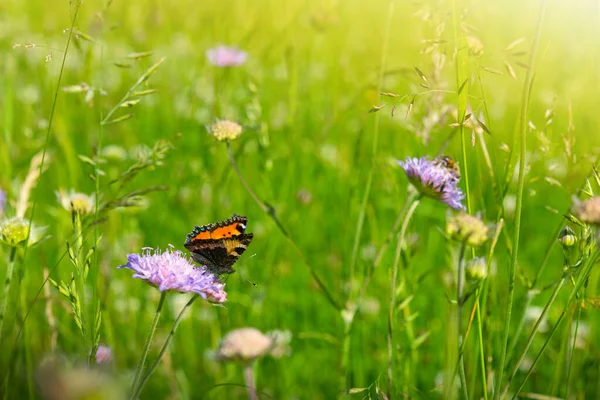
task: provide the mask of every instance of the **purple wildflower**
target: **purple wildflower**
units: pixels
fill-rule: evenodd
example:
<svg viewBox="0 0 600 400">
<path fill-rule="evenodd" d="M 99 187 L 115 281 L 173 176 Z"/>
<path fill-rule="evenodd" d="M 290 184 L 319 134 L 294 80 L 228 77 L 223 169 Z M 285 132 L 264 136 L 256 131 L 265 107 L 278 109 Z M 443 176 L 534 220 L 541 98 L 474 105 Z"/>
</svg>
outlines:
<svg viewBox="0 0 600 400">
<path fill-rule="evenodd" d="M 156 287 L 161 291 L 174 291 L 183 293 L 194 292 L 213 303 L 225 303 L 227 294 L 224 290 L 224 285 L 217 276 L 211 273 L 203 266 L 195 267 L 189 259 L 179 250 L 168 249 L 163 252 L 158 249 L 144 248 L 141 254 L 128 254 L 128 263 L 117 268 L 128 268 L 135 272 L 132 277 L 144 279 L 148 284 Z"/>
<path fill-rule="evenodd" d="M 6 192 L 4 192 L 1 188 L 0 191 L 0 216 L 4 214 L 5 207 L 7 199 L 6 198 Z"/>
<path fill-rule="evenodd" d="M 206 52 L 209 62 L 213 65 L 219 67 L 226 67 L 239 66 L 245 63 L 247 59 L 247 53 L 236 48 L 220 45 L 215 48 L 210 49 Z"/>
<path fill-rule="evenodd" d="M 97 348 L 95 357 L 96 363 L 97 364 L 108 364 L 112 362 L 113 357 L 113 353 L 111 348 L 105 345 L 101 344 Z"/>
<path fill-rule="evenodd" d="M 427 157 L 415 158 L 407 157 L 406 162 L 398 161 L 404 170 L 411 183 L 424 195 L 435 199 L 445 204 L 454 209 L 458 210 L 465 209 L 461 202 L 464 196 L 460 188 L 456 187 L 459 180 L 456 172 L 446 166 L 445 163 L 438 160 L 430 161 Z"/>
</svg>

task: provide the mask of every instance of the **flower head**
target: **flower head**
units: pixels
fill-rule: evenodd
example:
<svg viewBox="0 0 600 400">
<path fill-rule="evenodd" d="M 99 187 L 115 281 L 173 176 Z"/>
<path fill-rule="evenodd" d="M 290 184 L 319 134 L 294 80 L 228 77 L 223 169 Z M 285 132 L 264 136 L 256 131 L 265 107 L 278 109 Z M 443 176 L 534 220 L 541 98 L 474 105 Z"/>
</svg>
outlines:
<svg viewBox="0 0 600 400">
<path fill-rule="evenodd" d="M 449 219 L 446 228 L 446 232 L 450 237 L 452 239 L 465 243 L 470 246 L 479 246 L 485 242 L 488 238 L 489 229 L 479 218 L 470 215 L 464 212 L 461 212 Z"/>
<path fill-rule="evenodd" d="M 63 358 L 59 358 L 55 356 L 50 356 L 41 362 L 37 370 L 36 376 L 40 394 L 40 398 L 46 400 L 69 400 L 80 399 L 115 400 L 126 399 L 126 391 L 121 382 L 101 368 L 92 368 L 82 365 L 71 365 Z"/>
<path fill-rule="evenodd" d="M 594 225 L 600 225 L 600 196 L 598 197 L 594 197 L 590 199 L 585 200 L 576 204 L 573 211 L 579 220 L 584 223 Z"/>
<path fill-rule="evenodd" d="M 477 283 L 481 281 L 486 277 L 487 273 L 486 262 L 484 258 L 478 257 L 469 261 L 466 266 L 466 277 L 468 281 L 473 283 Z"/>
<path fill-rule="evenodd" d="M 144 248 L 141 254 L 128 254 L 128 263 L 117 268 L 128 268 L 135 272 L 132 277 L 139 278 L 156 287 L 161 291 L 173 291 L 182 293 L 193 292 L 214 303 L 225 303 L 227 294 L 224 290 L 224 285 L 217 276 L 211 273 L 203 266 L 195 267 L 190 260 L 179 250 L 168 249 L 163 252 L 157 249 Z"/>
<path fill-rule="evenodd" d="M 242 133 L 242 127 L 237 123 L 232 121 L 226 120 L 219 120 L 208 128 L 210 134 L 214 136 L 218 141 L 231 141 L 236 139 L 240 137 Z"/>
<path fill-rule="evenodd" d="M 100 344 L 96 350 L 95 359 L 96 364 L 108 364 L 112 362 L 113 356 L 113 352 L 111 348 L 105 345 L 101 344 Z"/>
<path fill-rule="evenodd" d="M 37 227 L 32 224 L 31 227 L 31 234 L 29 234 L 30 222 L 28 219 L 18 217 L 14 217 L 9 219 L 5 220 L 0 223 L 0 241 L 11 246 L 17 246 L 24 243 L 29 235 L 28 246 L 32 246 L 41 240 L 46 227 Z"/>
<path fill-rule="evenodd" d="M 401 165 L 410 181 L 422 194 L 435 199 L 445 204 L 454 209 L 460 210 L 465 208 L 461 203 L 464 196 L 460 188 L 457 187 L 459 176 L 454 168 L 449 168 L 442 158 L 431 161 L 426 157 L 416 158 L 407 157 L 406 162 L 398 161 L 399 165 Z"/>
<path fill-rule="evenodd" d="M 238 48 L 220 45 L 212 49 L 207 50 L 206 54 L 209 61 L 212 65 L 219 67 L 226 67 L 239 66 L 245 63 L 247 59 L 247 53 L 238 49 Z"/>
<path fill-rule="evenodd" d="M 76 192 L 72 189 L 67 193 L 62 189 L 55 193 L 56 194 L 59 202 L 64 209 L 71 213 L 75 212 L 83 215 L 90 214 L 94 212 L 95 204 L 95 194 L 89 195 L 81 193 Z"/>
<path fill-rule="evenodd" d="M 216 354 L 218 359 L 224 361 L 236 361 L 247 362 L 252 361 L 267 354 L 274 344 L 273 338 L 264 334 L 259 330 L 255 328 L 241 328 L 229 332 L 222 340 Z"/>
<path fill-rule="evenodd" d="M 222 340 L 219 347 L 214 354 L 215 359 L 222 361 L 229 361 L 247 363 L 255 360 L 266 355 L 269 355 L 275 358 L 279 358 L 289 354 L 291 350 L 289 345 L 291 341 L 291 332 L 276 330 L 264 333 L 255 328 L 248 327 L 234 330 L 228 333 Z"/>
</svg>

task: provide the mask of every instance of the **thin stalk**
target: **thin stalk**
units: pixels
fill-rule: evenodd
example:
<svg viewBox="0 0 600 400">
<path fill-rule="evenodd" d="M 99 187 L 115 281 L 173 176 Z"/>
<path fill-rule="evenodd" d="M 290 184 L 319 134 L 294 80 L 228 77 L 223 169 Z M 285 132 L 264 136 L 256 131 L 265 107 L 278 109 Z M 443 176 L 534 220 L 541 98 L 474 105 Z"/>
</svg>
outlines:
<svg viewBox="0 0 600 400">
<path fill-rule="evenodd" d="M 514 399 L 522 389 L 533 370 L 549 343 L 552 337 L 565 317 L 572 303 L 577 296 L 577 294 L 587 280 L 595 263 L 598 258 L 598 253 L 596 253 L 590 257 L 587 264 L 584 268 L 580 275 L 562 312 L 535 359 L 534 360 L 521 384 L 516 392 L 514 393 L 513 398 Z M 508 389 L 508 385 L 505 390 L 506 392 Z"/>
<path fill-rule="evenodd" d="M 483 291 L 484 295 L 484 303 L 483 307 L 485 310 L 485 300 L 487 296 L 488 280 L 486 279 L 483 284 L 483 288 L 479 288 L 477 292 L 476 304 L 477 306 L 477 322 L 480 358 L 482 378 L 482 383 L 484 399 L 488 400 L 487 376 L 486 371 L 485 353 L 483 339 L 483 320 L 481 316 L 481 309 L 480 298 Z M 486 262 L 486 269 L 489 273 L 490 270 L 494 252 L 499 239 L 500 234 L 504 225 L 504 221 L 501 217 L 499 220 L 491 243 Z"/>
<path fill-rule="evenodd" d="M 12 247 L 11 252 L 9 257 L 9 261 L 2 295 L 2 303 L 0 307 L 0 344 L 2 343 L 2 339 L 3 325 L 5 318 L 6 311 L 10 289 L 12 281 L 14 270 L 17 247 Z"/>
<path fill-rule="evenodd" d="M 253 369 L 255 364 L 252 362 L 246 364 L 243 369 L 244 379 L 245 383 L 248 393 L 248 400 L 258 400 L 258 398 L 255 387 L 254 377 L 254 373 Z"/>
<path fill-rule="evenodd" d="M 466 249 L 466 245 L 464 242 L 461 246 L 458 263 L 457 288 L 457 346 L 459 350 L 458 358 L 459 356 L 459 376 L 463 393 L 465 399 L 469 398 L 466 379 L 463 354 L 462 347 L 463 349 L 462 326 L 462 318 L 464 303 L 463 296 L 465 255 Z"/>
<path fill-rule="evenodd" d="M 465 187 L 465 195 L 467 206 L 467 212 L 471 214 L 472 208 L 469 181 L 469 176 L 466 143 L 464 127 L 464 118 L 466 114 L 468 98 L 469 81 L 465 84 L 462 91 L 458 93 L 459 89 L 466 78 L 465 70 L 467 66 L 468 54 L 468 47 L 464 45 L 464 34 L 459 34 L 459 17 L 456 5 L 456 1 L 453 1 L 453 18 L 454 40 L 457 45 L 455 58 L 456 60 L 456 76 L 457 98 L 457 117 L 459 125 L 459 131 L 461 139 L 461 148 L 463 168 L 463 172 Z"/>
<path fill-rule="evenodd" d="M 198 294 L 194 294 L 191 298 L 182 309 L 174 323 L 174 324 L 156 360 L 142 379 L 133 397 L 134 399 L 139 397 L 141 391 L 151 376 L 158 366 L 164 355 L 173 337 L 178 326 L 182 319 L 185 312 L 193 303 L 199 296 Z"/>
<path fill-rule="evenodd" d="M 344 315 L 344 337 L 342 345 L 342 349 L 341 368 L 342 374 L 340 391 L 347 390 L 348 385 L 347 378 L 347 371 L 349 363 L 350 351 L 350 345 L 351 333 L 355 315 L 362 302 L 362 301 L 375 270 L 379 265 L 391 242 L 398 232 L 410 206 L 417 197 L 420 199 L 418 192 L 411 192 L 409 196 L 387 236 L 384 242 L 377 253 L 375 259 L 367 271 L 361 287 L 354 301 L 350 302 L 350 307 Z"/>
<path fill-rule="evenodd" d="M 130 391 L 132 400 L 136 398 L 138 383 L 140 379 L 151 343 L 158 324 L 158 323 L 162 309 L 167 293 L 166 291 L 160 293 L 161 294 L 157 309 L 145 342 L 143 350 L 136 369 L 136 373 L 133 381 L 132 386 Z"/>
<path fill-rule="evenodd" d="M 567 373 L 565 394 L 564 398 L 567 399 L 569 398 L 570 380 L 571 378 L 572 366 L 576 349 L 577 338 L 582 307 L 578 305 L 578 312 L 575 327 L 575 331 L 573 337 L 573 341 L 570 354 Z"/>
<path fill-rule="evenodd" d="M 281 223 L 276 215 L 275 210 L 272 206 L 261 201 L 251 188 L 244 178 L 238 167 L 232 152 L 230 142 L 226 142 L 228 154 L 232 165 L 240 181 L 253 199 L 264 212 L 271 218 L 287 240 L 292 246 L 299 256 L 304 265 L 308 268 L 311 275 L 331 305 L 338 311 L 342 310 L 342 308 L 334 298 L 311 264 L 308 261 L 288 232 Z"/>
<path fill-rule="evenodd" d="M 499 398 L 502 385 L 510 332 L 510 327 L 514 297 L 514 292 L 519 245 L 523 199 L 523 195 L 525 183 L 525 163 L 527 140 L 527 119 L 530 96 L 533 83 L 533 75 L 535 58 L 536 54 L 546 7 L 546 0 L 542 0 L 540 12 L 535 34 L 531 48 L 529 62 L 529 67 L 527 70 L 523 90 L 523 97 L 520 116 L 520 136 L 519 171 L 518 184 L 513 237 L 513 248 L 510 265 L 508 295 L 508 300 L 504 322 L 503 345 L 499 366 L 498 364 L 499 373 L 495 398 Z"/>
<path fill-rule="evenodd" d="M 364 191 L 356 227 L 351 256 L 349 272 L 349 282 L 354 278 L 357 256 L 368 203 L 376 164 L 376 158 L 378 147 L 378 140 L 380 128 L 380 116 L 378 112 L 374 114 L 373 139 L 371 153 L 371 166 L 368 175 Z M 389 0 L 388 5 L 381 49 L 378 77 L 377 90 L 378 94 L 382 91 L 386 65 L 387 61 L 387 52 L 389 44 L 390 30 L 394 12 L 394 0 Z"/>
<path fill-rule="evenodd" d="M 129 100 L 136 88 L 147 80 L 158 68 L 167 58 L 163 57 L 150 67 L 133 85 L 126 93 L 122 99 L 109 111 L 100 123 L 102 125 L 106 125 L 111 123 L 111 119 L 110 119 L 115 112 L 120 109 L 123 104 L 128 100 Z"/>
<path fill-rule="evenodd" d="M 526 356 L 527 352 L 537 333 L 540 325 L 557 296 L 559 292 L 566 280 L 566 269 L 564 269 L 562 277 L 556 285 L 552 294 L 550 298 L 546 304 L 540 316 L 536 322 L 521 353 L 510 374 L 507 379 L 504 390 L 503 396 L 505 396 L 508 389 L 512 380 L 516 374 L 520 365 Z"/>
<path fill-rule="evenodd" d="M 56 108 L 58 95 L 60 90 L 62 79 L 69 48 L 73 35 L 73 31 L 77 18 L 80 6 L 83 1 L 79 0 L 75 5 L 75 11 L 71 23 L 63 56 L 52 103 L 51 110 L 48 120 L 48 126 L 46 131 L 37 181 L 36 186 L 37 187 L 44 169 L 47 152 L 48 147 L 53 124 L 53 119 Z M 29 220 L 29 225 L 26 239 L 24 245 L 24 253 L 21 261 L 24 266 L 28 250 L 28 245 L 35 213 L 39 191 L 34 191 L 32 209 Z M 5 385 L 4 390 L 5 396 L 8 394 L 8 383 L 10 379 L 10 371 L 11 367 L 10 364 L 6 371 L 6 373 L 1 384 Z M 23 324 L 20 329 L 23 330 Z M 17 339 L 20 335 L 20 330 Z"/>
<path fill-rule="evenodd" d="M 420 201 L 419 199 L 415 199 L 411 205 L 404 220 L 399 236 L 396 250 L 394 263 L 391 271 L 390 288 L 390 299 L 388 313 L 388 377 L 387 381 L 388 397 L 390 400 L 392 397 L 393 364 L 393 342 L 394 320 L 394 315 L 396 299 L 396 284 L 398 272 L 398 268 L 401 255 L 402 247 L 408 225 Z"/>
</svg>

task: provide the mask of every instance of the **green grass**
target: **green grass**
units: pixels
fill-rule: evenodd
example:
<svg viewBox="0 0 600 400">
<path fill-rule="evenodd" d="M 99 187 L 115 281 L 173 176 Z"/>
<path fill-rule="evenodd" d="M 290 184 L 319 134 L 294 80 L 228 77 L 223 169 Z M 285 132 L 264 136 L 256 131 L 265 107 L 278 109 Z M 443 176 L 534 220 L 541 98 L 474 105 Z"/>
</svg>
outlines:
<svg viewBox="0 0 600 400">
<path fill-rule="evenodd" d="M 46 226 L 47 239 L 24 252 L 22 247 L 15 253 L 14 272 L 7 296 L 7 310 L 0 338 L 0 394 L 5 398 L 39 398 L 59 381 L 39 364 L 57 355 L 70 371 L 85 364 L 96 339 L 114 349 L 114 360 L 106 378 L 128 393 L 161 293 L 117 267 L 144 246 L 180 248 L 193 226 L 222 220 L 234 213 L 246 215 L 255 238 L 227 281 L 228 300 L 223 309 L 197 300 L 186 313 L 164 357 L 142 391 L 141 398 L 246 398 L 242 366 L 217 362 L 206 355 L 230 330 L 251 325 L 263 331 L 288 330 L 292 333 L 291 353 L 283 358 L 260 358 L 254 369 L 259 398 L 289 399 L 374 398 L 382 390 L 390 398 L 464 398 L 463 391 L 447 383 L 450 376 L 458 386 L 456 272 L 460 245 L 445 238 L 446 206 L 424 197 L 406 227 L 404 251 L 397 252 L 399 224 L 364 294 L 362 307 L 352 303 L 409 197 L 407 178 L 395 161 L 410 156 L 445 154 L 460 162 L 463 192 L 468 187 L 470 210 L 493 229 L 504 219 L 488 277 L 479 290 L 480 313 L 473 314 L 475 294 L 463 306 L 464 380 L 469 398 L 484 398 L 481 359 L 485 359 L 487 398 L 499 396 L 527 344 L 526 365 L 545 349 L 526 381 L 527 369 L 517 369 L 506 396 L 510 399 L 522 385 L 521 397 L 546 396 L 598 399 L 600 376 L 600 341 L 597 304 L 599 273 L 590 263 L 597 253 L 582 249 L 587 263 L 562 283 L 564 258 L 556 238 L 575 197 L 588 198 L 580 190 L 589 176 L 594 194 L 600 190 L 591 172 L 598 153 L 599 9 L 593 2 L 547 3 L 544 21 L 538 24 L 541 2 L 393 1 L 288 1 L 83 2 L 76 15 L 77 2 L 9 1 L 0 2 L 0 187 L 9 198 L 3 219 L 13 216 L 34 155 L 47 151 L 46 170 L 33 183 L 26 215 L 37 226 Z M 55 197 L 59 189 L 101 194 L 98 204 L 149 187 L 137 206 L 120 208 L 84 220 L 81 236 Z M 290 240 L 239 181 L 225 147 L 205 131 L 217 117 L 241 122 L 246 132 L 230 145 L 241 174 L 261 202 L 272 207 Z M 152 365 L 189 295 L 169 293 L 145 365 Z M 135 113 L 125 121 L 101 126 L 101 122 L 143 74 L 165 56 L 165 61 L 135 90 L 158 89 L 131 108 L 120 108 L 112 117 Z M 135 164 L 139 149 L 154 147 L 161 140 L 170 144 L 162 161 L 145 167 L 128 185 L 108 184 Z M 208 63 L 205 51 L 221 43 L 238 46 L 249 53 L 247 64 L 220 70 Z M 558 282 L 564 285 L 548 310 L 548 326 L 527 343 L 535 321 L 521 322 L 528 305 L 544 308 Z M 69 283 L 74 274 L 86 335 L 73 319 L 72 304 L 45 278 L 48 271 L 53 281 Z M 390 276 L 397 261 L 397 291 L 394 298 L 392 391 L 387 389 Z M 519 238 L 511 321 L 506 324 L 513 239 Z M 522 204 L 517 201 L 521 133 L 527 132 Z M 85 94 L 59 90 L 83 82 L 97 90 L 92 102 L 85 102 Z M 0 244 L 0 282 L 5 282 L 12 250 Z M 489 135 L 472 119 L 462 127 L 453 126 L 457 114 L 472 113 L 484 123 Z M 465 253 L 466 260 L 490 253 L 491 242 Z M 93 247 L 88 278 L 76 273 Z M 73 16 L 77 15 L 63 71 L 61 65 Z M 98 172 L 79 155 L 96 161 L 98 150 L 104 156 Z M 524 87 L 531 81 L 532 87 L 523 121 Z M 78 268 L 68 259 L 66 241 L 75 249 Z M 537 28 L 541 33 L 534 60 L 529 60 Z M 126 58 L 131 52 L 153 51 L 141 59 Z M 498 380 L 505 344 L 506 359 L 502 383 Z M 311 269 L 322 282 L 332 302 L 311 276 Z M 520 204 L 517 234 L 514 208 L 509 202 Z M 311 202 L 299 201 L 299 191 L 310 193 Z M 94 323 L 97 305 L 103 313 L 100 325 Z M 342 318 L 359 307 L 350 325 Z M 574 348 L 572 336 L 578 321 L 579 340 Z M 352 387 L 370 390 L 346 396 Z M 507 45 L 523 36 L 524 40 L 506 51 Z M 571 224 L 581 238 L 588 232 Z M 379 89 L 401 97 L 380 96 Z M 376 114 L 367 111 L 385 103 Z"/>
</svg>

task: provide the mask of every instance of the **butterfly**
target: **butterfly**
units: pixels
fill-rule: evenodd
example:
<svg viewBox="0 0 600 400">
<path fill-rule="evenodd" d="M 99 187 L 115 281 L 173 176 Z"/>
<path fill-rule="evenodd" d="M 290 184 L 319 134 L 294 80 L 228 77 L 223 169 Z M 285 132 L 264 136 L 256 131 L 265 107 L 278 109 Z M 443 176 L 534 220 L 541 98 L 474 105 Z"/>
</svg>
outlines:
<svg viewBox="0 0 600 400">
<path fill-rule="evenodd" d="M 192 232 L 187 235 L 184 245 L 188 250 L 194 260 L 200 264 L 205 265 L 210 272 L 220 275 L 225 274 L 230 274 L 236 271 L 232 267 L 246 249 L 253 239 L 253 233 L 245 233 L 247 222 L 247 217 L 233 214 L 233 216 L 226 220 L 201 226 L 195 226 Z"/>
</svg>

